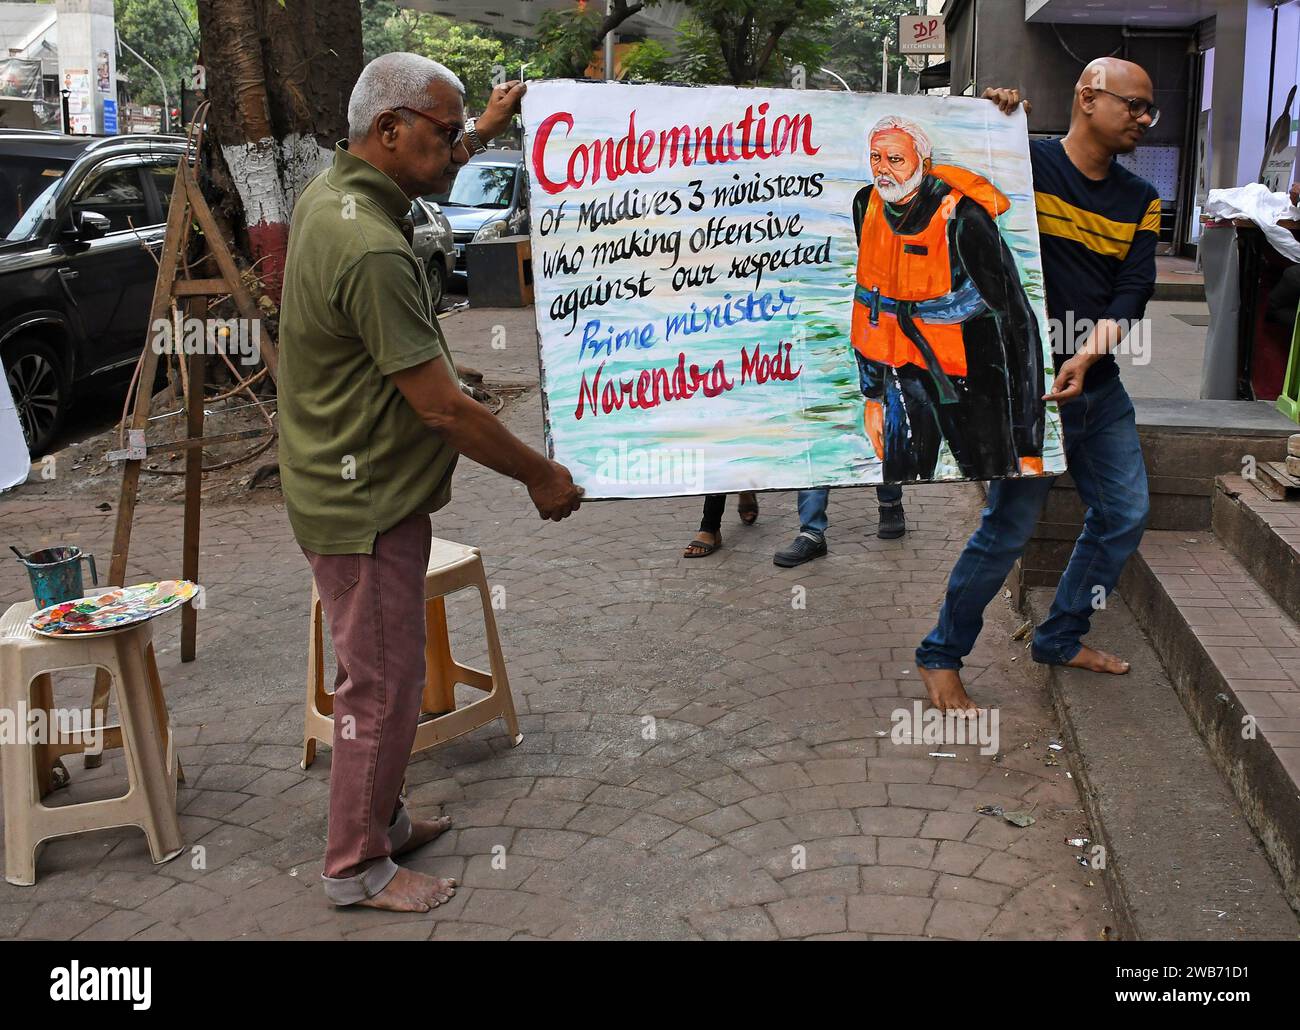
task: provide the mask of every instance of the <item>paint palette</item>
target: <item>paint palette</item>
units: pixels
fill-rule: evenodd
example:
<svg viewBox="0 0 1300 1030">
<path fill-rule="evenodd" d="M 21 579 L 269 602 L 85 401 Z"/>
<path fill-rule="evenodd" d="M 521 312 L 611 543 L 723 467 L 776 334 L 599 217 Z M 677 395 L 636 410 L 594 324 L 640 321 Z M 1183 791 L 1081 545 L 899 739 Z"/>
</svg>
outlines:
<svg viewBox="0 0 1300 1030">
<path fill-rule="evenodd" d="M 51 606 L 30 616 L 29 624 L 34 631 L 49 636 L 62 636 L 118 630 L 152 619 L 193 599 L 201 589 L 197 584 L 182 579 L 144 583 L 114 589 Z"/>
</svg>

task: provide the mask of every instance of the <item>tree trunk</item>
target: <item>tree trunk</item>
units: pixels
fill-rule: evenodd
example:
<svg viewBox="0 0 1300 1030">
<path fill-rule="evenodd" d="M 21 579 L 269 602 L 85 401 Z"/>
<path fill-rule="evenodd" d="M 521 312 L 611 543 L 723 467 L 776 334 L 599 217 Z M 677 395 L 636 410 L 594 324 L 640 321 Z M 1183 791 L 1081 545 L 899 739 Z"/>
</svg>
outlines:
<svg viewBox="0 0 1300 1030">
<path fill-rule="evenodd" d="M 234 226 L 270 297 L 279 304 L 291 208 L 305 184 L 330 161 L 334 143 L 347 135 L 347 102 L 362 65 L 361 17 L 357 0 L 223 0 L 221 0 L 198 0 L 202 56 L 211 108 L 207 136 L 214 146 L 214 181 L 222 196 L 220 208 Z"/>
<path fill-rule="evenodd" d="M 804 4 L 804 0 L 792 0 L 791 5 L 785 17 L 777 20 L 771 29 L 766 43 L 756 59 L 753 76 L 753 81 L 756 86 L 765 71 L 769 61 L 773 54 L 780 39 L 784 32 L 794 24 Z"/>
</svg>

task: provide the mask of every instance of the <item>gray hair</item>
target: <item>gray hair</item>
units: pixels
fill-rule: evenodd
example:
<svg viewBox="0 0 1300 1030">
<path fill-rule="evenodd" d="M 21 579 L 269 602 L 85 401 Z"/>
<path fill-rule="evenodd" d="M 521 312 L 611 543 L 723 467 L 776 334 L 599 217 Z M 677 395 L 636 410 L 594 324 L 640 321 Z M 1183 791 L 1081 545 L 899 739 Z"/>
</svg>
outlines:
<svg viewBox="0 0 1300 1030">
<path fill-rule="evenodd" d="M 930 158 L 932 153 L 932 144 L 927 134 L 916 123 L 895 115 L 887 115 L 879 120 L 872 129 L 869 135 L 869 139 L 882 132 L 889 131 L 900 131 L 908 135 L 913 141 L 918 157 L 923 161 Z"/>
<path fill-rule="evenodd" d="M 368 63 L 362 71 L 351 93 L 348 105 L 349 140 L 360 140 L 367 136 L 375 120 L 381 112 L 402 107 L 425 109 L 429 102 L 428 89 L 436 81 L 453 87 L 462 97 L 466 91 L 460 79 L 445 66 L 424 56 L 407 52 L 392 52 L 380 56 Z"/>
</svg>

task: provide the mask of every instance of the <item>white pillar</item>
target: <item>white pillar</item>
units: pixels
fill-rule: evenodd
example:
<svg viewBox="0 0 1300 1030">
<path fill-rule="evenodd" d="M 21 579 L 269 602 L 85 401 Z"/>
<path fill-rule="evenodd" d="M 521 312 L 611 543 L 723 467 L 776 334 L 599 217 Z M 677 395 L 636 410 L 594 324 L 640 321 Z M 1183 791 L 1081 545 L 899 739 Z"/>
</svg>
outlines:
<svg viewBox="0 0 1300 1030">
<path fill-rule="evenodd" d="M 1214 77 L 1211 110 L 1211 188 L 1234 187 L 1257 181 L 1268 131 L 1269 70 L 1272 51 L 1272 8 L 1267 0 L 1233 0 L 1219 4 L 1215 27 Z M 1279 14 L 1278 45 L 1279 64 L 1275 70 L 1273 117 L 1277 117 L 1295 75 L 1295 14 L 1284 7 Z M 1289 25 L 1291 38 L 1284 40 L 1284 29 Z"/>
<path fill-rule="evenodd" d="M 104 132 L 104 100 L 116 102 L 116 48 L 113 0 L 56 0 L 57 22 L 56 27 L 61 88 L 72 88 L 73 94 L 68 100 L 75 133 L 82 126 L 96 133 Z"/>
</svg>

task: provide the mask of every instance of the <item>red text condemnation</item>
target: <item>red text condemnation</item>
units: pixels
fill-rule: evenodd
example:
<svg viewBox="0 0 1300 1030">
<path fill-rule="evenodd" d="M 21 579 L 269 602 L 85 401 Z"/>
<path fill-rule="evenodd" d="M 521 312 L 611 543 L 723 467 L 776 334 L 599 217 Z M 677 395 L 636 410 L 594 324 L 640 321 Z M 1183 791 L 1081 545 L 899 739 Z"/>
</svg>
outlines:
<svg viewBox="0 0 1300 1030">
<path fill-rule="evenodd" d="M 741 160 L 762 160 L 787 154 L 815 155 L 820 148 L 812 143 L 813 119 L 811 113 L 781 114 L 768 120 L 769 103 L 759 103 L 756 113 L 751 103 L 738 120 L 714 126 L 677 125 L 656 131 L 646 129 L 638 133 L 635 108 L 629 115 L 627 135 L 593 140 L 573 146 L 565 163 L 561 154 L 566 149 L 556 131 L 561 130 L 565 139 L 574 134 L 575 122 L 572 113 L 559 110 L 545 118 L 538 127 L 529 153 L 535 180 L 550 195 L 604 181 L 612 181 L 626 175 L 647 173 L 679 164 L 687 166 L 702 162 L 712 164 Z"/>
</svg>

